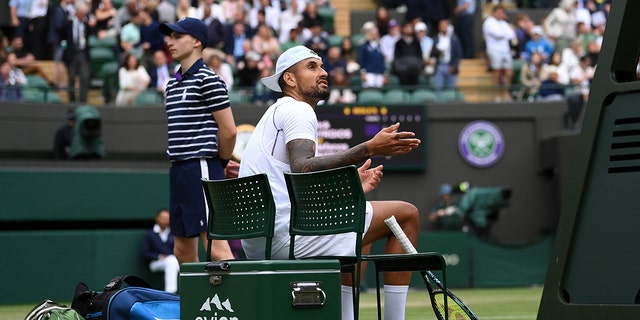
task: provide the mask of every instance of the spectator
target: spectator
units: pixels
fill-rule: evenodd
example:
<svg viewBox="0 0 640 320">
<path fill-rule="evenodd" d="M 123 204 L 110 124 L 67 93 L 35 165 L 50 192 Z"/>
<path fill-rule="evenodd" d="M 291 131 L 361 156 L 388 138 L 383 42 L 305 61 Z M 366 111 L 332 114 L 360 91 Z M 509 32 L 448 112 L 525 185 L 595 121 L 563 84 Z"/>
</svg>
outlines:
<svg viewBox="0 0 640 320">
<path fill-rule="evenodd" d="M 150 78 L 149 84 L 148 88 L 155 90 L 159 94 L 164 97 L 165 95 L 166 87 L 170 79 L 170 78 L 174 76 L 174 70 L 167 62 L 167 56 L 163 50 L 156 50 L 153 55 L 153 61 L 152 66 L 148 67 L 147 72 Z"/>
<path fill-rule="evenodd" d="M 186 17 L 196 18 L 197 17 L 197 13 L 196 8 L 191 5 L 191 1 L 189 0 L 178 0 L 176 7 L 175 13 L 177 21 Z"/>
<path fill-rule="evenodd" d="M 323 26 L 316 21 L 307 27 L 310 31 L 311 37 L 306 41 L 305 46 L 313 50 L 325 60 L 327 56 L 327 52 L 329 48 L 329 42 L 323 30 Z"/>
<path fill-rule="evenodd" d="M 150 82 L 150 77 L 145 68 L 140 63 L 139 59 L 133 54 L 129 54 L 125 56 L 123 65 L 119 69 L 118 73 L 119 85 L 119 90 L 116 96 L 115 104 L 118 106 L 126 106 L 135 105 L 137 96 L 148 87 Z"/>
<path fill-rule="evenodd" d="M 16 77 L 12 73 L 12 65 L 8 61 L 0 62 L 0 101 L 17 101 L 22 100 L 22 93 L 21 84 L 17 81 Z"/>
<path fill-rule="evenodd" d="M 318 14 L 318 10 L 317 5 L 314 1 L 309 1 L 306 5 L 302 14 L 304 27 L 308 29 L 316 25 L 323 25 L 324 21 L 323 17 Z M 269 0 L 262 0 L 267 1 Z"/>
<path fill-rule="evenodd" d="M 546 76 L 546 78 L 542 80 L 539 87 L 537 100 L 546 102 L 547 101 L 561 101 L 565 99 L 565 86 L 559 82 L 559 79 L 557 70 L 550 70 Z"/>
<path fill-rule="evenodd" d="M 259 12 L 262 11 L 264 16 L 263 21 L 266 25 L 275 30 L 280 30 L 279 21 L 279 16 L 281 12 L 279 6 L 272 5 L 269 0 L 260 0 L 258 5 L 251 9 L 249 13 L 249 19 L 251 28 L 256 29 L 260 23 Z"/>
<path fill-rule="evenodd" d="M 49 59 L 50 55 L 50 48 L 41 44 L 46 43 L 48 34 L 48 18 L 49 0 L 41 0 L 39 1 L 28 1 L 30 6 L 28 16 L 29 17 L 27 29 L 23 35 L 23 39 L 25 40 L 25 46 L 29 52 L 33 53 L 37 60 L 42 60 Z M 17 2 L 23 2 L 22 0 L 18 0 Z"/>
<path fill-rule="evenodd" d="M 575 0 L 561 0 L 557 7 L 553 9 L 545 19 L 543 25 L 546 33 L 553 43 L 556 50 L 561 51 L 570 46 L 576 36 L 576 28 L 577 22 L 575 12 L 577 1 Z"/>
<path fill-rule="evenodd" d="M 569 48 L 565 48 L 562 52 L 561 55 L 562 64 L 567 72 L 571 70 L 575 67 L 579 65 L 579 61 L 582 56 L 586 55 L 586 52 L 583 48 L 582 44 L 580 40 L 576 39 Z"/>
<path fill-rule="evenodd" d="M 64 82 L 64 75 L 66 71 L 62 58 L 64 49 L 68 45 L 65 39 L 64 28 L 66 22 L 72 17 L 71 13 L 74 9 L 72 4 L 72 0 L 60 0 L 59 4 L 54 9 L 50 16 L 48 44 L 52 46 L 54 66 L 52 83 L 57 87 L 63 87 L 67 85 Z"/>
<path fill-rule="evenodd" d="M 424 70 L 424 74 L 428 80 L 435 72 L 435 64 L 436 62 L 434 58 L 432 58 L 432 52 L 434 44 L 433 38 L 429 37 L 427 34 L 428 29 L 426 23 L 419 21 L 414 26 L 414 31 L 416 35 L 416 38 L 420 44 L 422 52 L 423 60 L 425 66 Z"/>
<path fill-rule="evenodd" d="M 91 27 L 86 19 L 89 9 L 86 3 L 82 1 L 75 2 L 75 14 L 71 19 L 67 20 L 63 28 L 64 40 L 67 44 L 67 46 L 63 53 L 63 60 L 67 68 L 68 72 L 69 101 L 72 102 L 78 101 L 86 103 L 88 94 L 90 81 L 90 60 L 88 40 L 91 33 Z M 79 77 L 79 92 L 76 97 L 75 87 L 76 77 Z"/>
<path fill-rule="evenodd" d="M 378 29 L 379 34 L 382 38 L 389 33 L 389 29 L 391 26 L 391 22 L 392 20 L 386 7 L 382 6 L 377 6 L 375 10 L 375 18 L 374 20 L 375 24 Z M 396 23 L 397 26 L 397 20 Z"/>
<path fill-rule="evenodd" d="M 395 19 L 391 19 L 389 23 L 387 30 L 388 32 L 380 38 L 380 48 L 385 58 L 385 63 L 391 65 L 394 59 L 394 54 L 395 48 L 397 41 L 402 37 L 400 27 L 398 23 Z"/>
<path fill-rule="evenodd" d="M 345 60 L 340 56 L 340 48 L 333 46 L 330 47 L 326 58 L 323 62 L 324 62 L 324 67 L 325 71 L 329 74 L 329 85 L 333 85 L 332 82 L 332 70 L 339 68 L 344 72 L 347 68 L 347 64 Z"/>
<path fill-rule="evenodd" d="M 419 21 L 425 21 L 426 12 L 428 5 L 427 1 L 431 0 L 405 0 L 404 3 L 406 7 L 405 15 L 404 17 L 404 21 L 408 21 L 415 24 Z"/>
<path fill-rule="evenodd" d="M 75 113 L 74 109 L 70 108 L 67 112 L 66 117 L 66 123 L 57 129 L 55 133 L 53 147 L 53 159 L 58 160 L 65 160 L 70 158 L 69 153 L 70 155 L 71 142 L 73 130 L 75 123 Z"/>
<path fill-rule="evenodd" d="M 152 18 L 151 13 L 149 9 L 144 9 L 139 12 L 139 17 L 140 23 L 139 27 L 140 37 L 140 47 L 142 52 L 141 64 L 145 66 L 150 65 L 152 62 L 154 52 L 164 49 L 164 37 L 158 30 L 160 23 Z"/>
<path fill-rule="evenodd" d="M 143 239 L 141 250 L 142 257 L 148 264 L 150 272 L 164 272 L 164 291 L 172 293 L 177 293 L 178 287 L 178 281 L 180 266 L 176 257 L 173 253 L 174 247 L 174 239 L 170 225 L 170 212 L 166 209 L 159 209 L 155 218 L 155 225 L 148 231 Z"/>
<path fill-rule="evenodd" d="M 12 39 L 11 44 L 11 52 L 7 54 L 7 59 L 11 64 L 15 68 L 19 68 L 22 73 L 30 75 L 36 75 L 46 80 L 50 83 L 52 83 L 48 78 L 48 76 L 41 67 L 37 64 L 35 55 L 29 51 L 24 47 L 22 37 L 17 36 Z"/>
<path fill-rule="evenodd" d="M 210 17 L 217 19 L 222 23 L 225 24 L 226 22 L 225 16 L 221 5 L 217 3 L 213 0 L 204 0 L 199 2 L 200 4 L 196 10 L 196 18 L 204 21 L 205 17 L 207 17 L 205 14 L 205 8 L 209 7 L 210 13 Z"/>
<path fill-rule="evenodd" d="M 438 25 L 438 32 L 435 38 L 434 48 L 432 53 L 436 59 L 436 64 L 433 84 L 438 96 L 442 89 L 453 89 L 457 88 L 457 78 L 459 71 L 459 65 L 462 58 L 462 50 L 460 42 L 454 32 L 453 27 L 448 20 L 441 20 Z"/>
<path fill-rule="evenodd" d="M 99 39 L 116 37 L 118 36 L 118 32 L 115 27 L 115 22 L 116 18 L 117 10 L 113 5 L 112 0 L 100 0 L 97 5 L 92 11 L 96 19 L 96 29 L 95 33 Z"/>
<path fill-rule="evenodd" d="M 207 27 L 209 36 L 208 42 L 210 48 L 222 49 L 224 46 L 226 28 L 225 24 L 215 17 L 211 16 L 211 10 L 209 6 L 204 7 L 204 16 L 203 21 Z"/>
<path fill-rule="evenodd" d="M 233 24 L 236 20 L 238 10 L 239 11 L 245 10 L 245 0 L 223 0 L 219 2 L 224 15 L 225 24 Z"/>
<path fill-rule="evenodd" d="M 10 37 L 30 37 L 29 26 L 30 21 L 31 17 L 30 15 L 31 7 L 31 0 L 9 0 L 9 10 L 11 19 L 11 23 L 14 28 L 13 33 Z"/>
<path fill-rule="evenodd" d="M 440 186 L 439 197 L 437 201 L 431 209 L 428 220 L 434 227 L 437 231 L 462 231 L 464 223 L 464 219 L 457 210 L 457 200 L 453 196 L 453 187 L 449 184 L 443 184 Z"/>
<path fill-rule="evenodd" d="M 346 36 L 341 39 L 340 45 L 340 53 L 341 57 L 347 64 L 346 70 L 349 75 L 354 74 L 360 70 L 360 66 L 358 62 L 358 58 L 357 51 L 354 47 L 351 37 Z"/>
<path fill-rule="evenodd" d="M 291 0 L 289 3 L 287 8 L 280 14 L 279 29 L 279 41 L 283 44 L 291 39 L 289 34 L 292 29 L 297 29 L 298 24 L 303 20 L 302 14 L 300 12 L 299 7 L 298 0 Z M 281 48 L 284 52 L 285 48 Z"/>
<path fill-rule="evenodd" d="M 457 0 L 457 5 L 454 10 L 454 12 L 457 21 L 456 26 L 461 43 L 463 53 L 462 57 L 466 59 L 474 58 L 475 54 L 474 43 L 474 19 L 476 7 L 476 0 Z"/>
<path fill-rule="evenodd" d="M 248 25 L 241 21 L 236 21 L 227 33 L 224 49 L 228 59 L 230 63 L 234 64 L 237 62 L 239 62 L 246 53 L 243 44 L 244 41 L 251 41 L 252 35 L 249 28 L 247 30 Z"/>
<path fill-rule="evenodd" d="M 565 63 L 562 56 L 559 52 L 555 51 L 551 56 L 550 61 L 544 64 L 543 65 L 541 76 L 542 80 L 545 80 L 548 76 L 549 72 L 553 70 L 556 72 L 558 77 L 557 82 L 563 85 L 568 85 L 570 81 L 569 76 L 569 72 L 570 68 Z"/>
<path fill-rule="evenodd" d="M 380 48 L 379 37 L 378 31 L 375 27 L 372 22 L 367 22 L 363 27 L 363 31 L 365 35 L 365 42 L 360 47 L 358 51 L 358 62 L 361 68 L 360 72 L 362 79 L 362 87 L 365 88 L 371 87 L 380 88 L 386 84 L 387 80 L 384 57 Z"/>
<path fill-rule="evenodd" d="M 176 6 L 168 0 L 159 0 L 155 9 L 156 9 L 158 16 L 158 23 L 172 23 L 176 21 Z"/>
<path fill-rule="evenodd" d="M 237 64 L 238 87 L 245 90 L 249 90 L 249 91 L 254 89 L 260 77 L 261 72 L 265 67 L 260 54 L 254 51 L 249 51 Z"/>
<path fill-rule="evenodd" d="M 212 53 L 208 56 L 207 63 L 215 73 L 219 75 L 225 83 L 228 91 L 232 90 L 234 86 L 234 77 L 233 72 L 230 65 L 226 63 L 224 57 L 224 52 L 217 50 L 212 50 Z"/>
<path fill-rule="evenodd" d="M 543 57 L 541 53 L 537 51 L 533 51 L 528 62 L 524 63 L 520 72 L 519 77 L 522 87 L 519 91 L 518 96 L 518 100 L 522 101 L 524 100 L 533 101 L 540 87 L 542 81 L 543 61 Z"/>
<path fill-rule="evenodd" d="M 415 37 L 413 24 L 410 22 L 403 22 L 401 29 L 402 36 L 396 43 L 394 51 L 394 56 L 392 64 L 393 73 L 397 75 L 399 79 L 400 85 L 409 86 L 414 86 L 418 84 L 419 77 L 423 70 L 424 66 L 422 51 L 420 44 Z"/>
<path fill-rule="evenodd" d="M 283 52 L 292 47 L 302 44 L 299 39 L 299 35 L 301 28 L 294 27 L 287 34 L 289 38 L 289 39 L 281 44 L 281 51 Z"/>
<path fill-rule="evenodd" d="M 124 5 L 118 9 L 116 14 L 114 26 L 119 35 L 122 31 L 122 27 L 128 23 L 129 23 L 133 16 L 137 13 L 139 9 L 137 0 L 126 0 Z"/>
<path fill-rule="evenodd" d="M 422 17 L 422 21 L 426 22 L 429 26 L 429 29 L 434 31 L 438 29 L 438 25 L 439 21 L 446 19 L 450 21 L 452 17 L 454 11 L 454 7 L 452 5 L 452 1 L 446 0 L 423 0 L 425 4 L 425 9 L 424 14 Z"/>
<path fill-rule="evenodd" d="M 123 26 L 120 35 L 120 43 L 121 57 L 120 61 L 122 62 L 126 55 L 131 54 L 135 55 L 138 59 L 142 58 L 143 50 L 141 40 L 140 26 L 142 22 L 142 14 L 138 11 L 132 14 L 131 19 L 128 23 Z"/>
<path fill-rule="evenodd" d="M 266 24 L 262 24 L 258 26 L 257 33 L 251 38 L 252 46 L 253 50 L 257 52 L 261 55 L 264 62 L 266 68 L 272 68 L 276 60 L 280 53 L 280 44 L 277 38 L 273 36 L 272 30 Z"/>
<path fill-rule="evenodd" d="M 352 91 L 350 87 L 349 78 L 345 70 L 341 67 L 337 67 L 332 70 L 330 74 L 329 81 L 332 89 L 330 91 L 329 97 L 327 101 L 328 104 L 346 104 L 355 103 L 357 98 L 356 94 Z"/>
<path fill-rule="evenodd" d="M 522 52 L 521 57 L 524 61 L 529 61 L 531 56 L 533 52 L 539 52 L 544 62 L 548 62 L 551 55 L 554 51 L 554 47 L 544 36 L 543 29 L 539 26 L 534 26 L 531 31 L 531 38 L 525 45 L 524 51 Z"/>
<path fill-rule="evenodd" d="M 595 72 L 595 68 L 591 66 L 591 61 L 590 56 L 586 55 L 581 57 L 580 56 L 579 65 L 570 70 L 570 78 L 571 84 L 575 85 L 576 89 L 581 93 L 585 102 L 588 100 L 589 93 L 592 80 Z"/>
<path fill-rule="evenodd" d="M 497 4 L 492 10 L 492 15 L 487 18 L 483 23 L 482 28 L 486 46 L 486 51 L 490 67 L 492 71 L 494 85 L 497 89 L 496 95 L 496 101 L 511 101 L 511 96 L 509 92 L 513 70 L 513 64 L 511 52 L 511 41 L 516 37 L 513 28 L 506 20 L 507 16 L 505 7 Z"/>
<path fill-rule="evenodd" d="M 517 43 L 513 46 L 515 51 L 512 56 L 514 58 L 520 58 L 523 51 L 524 53 L 526 43 L 531 39 L 531 31 L 534 26 L 533 22 L 528 15 L 524 14 L 519 14 L 516 18 L 515 30 L 516 38 Z"/>
</svg>

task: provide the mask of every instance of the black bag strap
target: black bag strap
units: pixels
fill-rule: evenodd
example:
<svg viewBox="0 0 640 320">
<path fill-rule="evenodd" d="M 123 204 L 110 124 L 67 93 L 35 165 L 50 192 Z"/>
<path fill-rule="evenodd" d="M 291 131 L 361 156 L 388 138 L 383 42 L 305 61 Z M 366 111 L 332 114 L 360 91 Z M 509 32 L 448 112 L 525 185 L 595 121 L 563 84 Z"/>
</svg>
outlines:
<svg viewBox="0 0 640 320">
<path fill-rule="evenodd" d="M 121 287 L 123 282 L 130 286 L 143 287 L 148 288 L 152 287 L 146 281 L 139 277 L 132 275 L 120 275 L 122 276 L 117 276 L 113 278 L 105 285 L 104 290 L 105 291 L 119 290 Z"/>
</svg>

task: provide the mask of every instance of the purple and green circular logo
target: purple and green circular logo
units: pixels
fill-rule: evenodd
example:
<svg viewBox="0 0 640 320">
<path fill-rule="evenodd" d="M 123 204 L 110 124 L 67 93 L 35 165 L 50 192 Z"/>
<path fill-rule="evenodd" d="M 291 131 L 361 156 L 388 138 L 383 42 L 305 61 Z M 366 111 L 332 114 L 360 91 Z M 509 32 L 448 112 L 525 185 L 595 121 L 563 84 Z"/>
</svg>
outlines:
<svg viewBox="0 0 640 320">
<path fill-rule="evenodd" d="M 465 126 L 459 135 L 458 144 L 459 151 L 464 160 L 468 163 L 473 166 L 482 168 L 492 166 L 502 157 L 504 150 L 504 139 L 502 133 L 493 123 L 486 121 L 474 121 Z"/>
</svg>

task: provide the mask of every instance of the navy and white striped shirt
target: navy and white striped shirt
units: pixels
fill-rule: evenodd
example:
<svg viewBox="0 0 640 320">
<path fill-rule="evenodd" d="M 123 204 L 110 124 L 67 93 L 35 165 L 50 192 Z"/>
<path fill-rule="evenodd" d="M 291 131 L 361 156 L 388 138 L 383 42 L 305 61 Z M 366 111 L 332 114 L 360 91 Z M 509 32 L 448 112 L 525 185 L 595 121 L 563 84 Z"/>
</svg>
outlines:
<svg viewBox="0 0 640 320">
<path fill-rule="evenodd" d="M 178 161 L 199 158 L 218 157 L 218 151 L 217 138 L 218 126 L 211 113 L 230 107 L 228 92 L 222 79 L 199 59 L 194 64 L 186 73 L 181 70 L 168 82 L 166 90 L 166 108 L 168 119 L 168 148 L 167 153 L 170 161 Z"/>
</svg>

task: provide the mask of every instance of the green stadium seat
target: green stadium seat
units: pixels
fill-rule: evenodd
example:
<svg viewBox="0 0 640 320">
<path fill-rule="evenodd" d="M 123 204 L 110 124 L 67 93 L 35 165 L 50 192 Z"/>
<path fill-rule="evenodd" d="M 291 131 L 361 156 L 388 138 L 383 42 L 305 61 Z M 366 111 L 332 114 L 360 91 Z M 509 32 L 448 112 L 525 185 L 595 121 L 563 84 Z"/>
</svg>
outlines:
<svg viewBox="0 0 640 320">
<path fill-rule="evenodd" d="M 228 95 L 229 95 L 230 103 L 233 104 L 240 104 L 247 103 L 248 101 L 247 97 L 241 92 L 237 90 L 229 90 Z"/>
<path fill-rule="evenodd" d="M 161 95 L 157 92 L 154 90 L 147 90 L 140 92 L 140 93 L 136 98 L 136 105 L 162 105 L 163 103 L 163 99 Z"/>
<path fill-rule="evenodd" d="M 383 100 L 384 102 L 384 95 L 382 91 L 378 89 L 368 88 L 369 89 L 364 89 L 358 93 L 357 102 L 363 104 L 380 104 Z"/>
<path fill-rule="evenodd" d="M 402 89 L 388 89 L 384 94 L 384 102 L 390 104 L 400 104 L 405 103 L 409 101 L 408 94 L 407 92 Z"/>
<path fill-rule="evenodd" d="M 427 89 L 417 89 L 412 93 L 411 93 L 409 97 L 409 101 L 417 103 L 426 103 L 438 101 L 437 100 L 436 94 L 431 90 Z"/>
<path fill-rule="evenodd" d="M 340 47 L 342 42 L 343 36 L 334 34 L 331 34 L 328 39 L 329 45 L 332 46 Z"/>
<path fill-rule="evenodd" d="M 464 101 L 464 95 L 460 92 L 457 90 L 448 89 L 450 90 L 442 90 L 439 94 L 439 101 L 442 102 L 459 102 Z"/>
<path fill-rule="evenodd" d="M 321 18 L 322 16 L 323 24 L 323 30 L 331 34 L 334 33 L 334 16 L 335 14 L 334 9 L 328 6 L 318 6 L 318 14 Z"/>
<path fill-rule="evenodd" d="M 42 77 L 38 75 L 30 74 L 31 75 L 26 75 L 27 81 L 28 86 L 39 87 L 45 88 L 49 86 L 49 84 L 47 80 Z"/>
<path fill-rule="evenodd" d="M 112 62 L 117 62 L 118 60 L 116 56 L 115 48 L 97 47 L 92 47 L 89 52 L 90 58 L 90 62 L 91 72 L 92 78 L 96 78 L 101 79 L 100 74 L 102 68 L 105 63 Z"/>
</svg>

